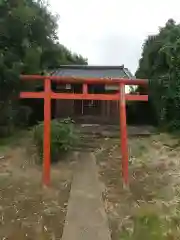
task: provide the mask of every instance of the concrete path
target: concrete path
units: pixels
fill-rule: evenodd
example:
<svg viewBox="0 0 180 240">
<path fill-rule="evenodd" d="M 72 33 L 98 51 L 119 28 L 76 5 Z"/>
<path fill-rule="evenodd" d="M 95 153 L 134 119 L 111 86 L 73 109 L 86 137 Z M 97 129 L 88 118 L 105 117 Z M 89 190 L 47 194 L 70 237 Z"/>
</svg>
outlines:
<svg viewBox="0 0 180 240">
<path fill-rule="evenodd" d="M 98 178 L 97 169 L 94 157 L 91 153 L 81 153 L 78 157 L 78 162 L 76 167 L 72 184 L 70 196 L 68 205 L 68 209 L 62 240 L 111 240 L 107 217 L 105 211 L 102 200 L 102 192 L 101 192 Z"/>
</svg>

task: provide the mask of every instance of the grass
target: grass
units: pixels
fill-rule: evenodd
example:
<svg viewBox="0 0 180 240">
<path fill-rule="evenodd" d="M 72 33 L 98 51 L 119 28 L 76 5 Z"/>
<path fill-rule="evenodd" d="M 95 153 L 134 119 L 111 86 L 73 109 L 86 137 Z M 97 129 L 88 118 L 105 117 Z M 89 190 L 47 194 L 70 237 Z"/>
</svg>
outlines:
<svg viewBox="0 0 180 240">
<path fill-rule="evenodd" d="M 152 240 L 162 240 L 179 239 L 180 235 L 180 228 L 179 230 L 180 217 L 179 212 L 176 208 L 176 214 L 174 214 L 174 216 L 163 215 L 163 213 L 158 210 L 156 211 L 155 212 L 154 207 L 151 206 L 151 210 L 149 212 L 148 209 L 147 205 L 145 209 L 141 207 L 138 211 L 137 215 L 132 216 L 132 227 L 130 228 L 126 226 L 123 226 L 121 230 L 119 239 L 122 240 L 137 240 L 141 239 Z"/>
<path fill-rule="evenodd" d="M 0 149 L 3 148 L 7 147 L 8 146 L 17 146 L 21 144 L 22 138 L 24 142 L 24 140 L 29 134 L 30 133 L 26 130 L 16 130 L 12 135 L 8 137 L 0 138 Z"/>
<path fill-rule="evenodd" d="M 138 207 L 135 207 L 136 213 L 131 215 L 131 223 L 133 227 L 130 229 L 123 226 L 120 233 L 120 239 L 127 240 L 136 240 L 140 239 L 153 240 L 171 240 L 180 239 L 180 200 L 178 192 L 178 186 L 174 181 L 174 177 L 172 177 L 174 173 L 178 174 L 179 162 L 179 149 L 180 145 L 177 137 L 165 134 L 160 134 L 145 140 L 136 145 L 134 141 L 136 151 L 132 152 L 138 160 L 134 161 L 134 166 L 131 167 L 135 173 L 137 169 L 143 167 L 144 173 L 144 177 L 141 179 L 135 179 L 136 183 L 142 187 L 141 191 L 143 198 Z M 145 196 L 149 192 L 151 197 L 149 201 Z M 132 195 L 136 194 L 136 190 L 132 189 Z M 138 162 L 144 163 L 139 167 Z M 143 189 L 147 190 L 143 193 Z M 136 200 L 138 200 L 138 196 Z"/>
<path fill-rule="evenodd" d="M 128 229 L 122 230 L 122 232 L 120 235 L 120 239 L 123 240 L 137 240 L 141 239 L 152 240 L 159 240 L 164 239 L 165 229 L 165 228 L 162 224 L 162 222 L 157 214 L 153 214 L 149 216 L 145 214 L 140 217 L 138 217 L 133 220 L 134 222 L 134 224 L 133 229 Z"/>
<path fill-rule="evenodd" d="M 4 156 L 3 160 L 0 161 L 0 239 L 61 239 L 65 220 L 70 189 L 72 177 L 72 161 L 73 156 L 69 156 L 68 161 L 63 161 L 55 166 L 51 166 L 51 184 L 49 188 L 43 188 L 41 183 L 42 175 L 41 167 L 29 160 L 30 157 L 26 150 L 29 145 L 29 131 L 18 131 L 13 136 L 6 138 L 0 139 L 0 157 Z"/>
<path fill-rule="evenodd" d="M 29 146 L 29 137 L 30 131 L 26 130 L 17 130 L 19 131 L 15 131 L 12 135 L 8 137 L 0 138 L 0 160 L 5 157 L 6 159 L 9 156 L 13 149 L 21 148 L 21 146 Z M 28 150 L 29 148 L 27 147 L 26 149 Z"/>
<path fill-rule="evenodd" d="M 137 240 L 141 239 L 150 240 L 180 240 L 180 163 L 180 143 L 177 137 L 165 133 L 161 134 L 157 134 L 146 138 L 135 138 L 129 139 L 130 153 L 129 175 L 130 177 L 130 191 L 125 191 L 122 187 L 121 168 L 120 170 L 121 162 L 119 154 L 119 147 L 114 148 L 115 144 L 117 144 L 117 140 L 110 139 L 101 149 L 106 149 L 99 154 L 97 154 L 97 161 L 99 166 L 101 179 L 105 183 L 106 191 L 104 194 L 105 207 L 108 214 L 110 227 L 112 232 L 112 240 Z"/>
</svg>

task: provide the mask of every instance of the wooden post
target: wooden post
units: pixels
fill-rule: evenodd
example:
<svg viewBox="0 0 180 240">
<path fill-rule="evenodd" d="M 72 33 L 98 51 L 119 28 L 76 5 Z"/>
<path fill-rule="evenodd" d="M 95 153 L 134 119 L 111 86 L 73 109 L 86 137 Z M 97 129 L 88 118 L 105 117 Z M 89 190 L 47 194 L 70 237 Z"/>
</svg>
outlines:
<svg viewBox="0 0 180 240">
<path fill-rule="evenodd" d="M 108 101 L 119 101 L 120 123 L 121 150 L 122 152 L 122 168 L 123 182 L 126 187 L 129 183 L 128 168 L 128 148 L 127 137 L 126 114 L 126 101 L 148 101 L 148 95 L 137 95 L 125 94 L 125 85 L 147 85 L 149 81 L 140 79 L 124 79 L 120 78 L 116 79 L 86 78 L 77 79 L 70 77 L 46 76 L 36 75 L 21 75 L 22 80 L 45 80 L 45 88 L 43 92 L 21 92 L 20 95 L 21 98 L 44 99 L 44 134 L 43 157 L 43 184 L 47 186 L 50 184 L 50 158 L 51 154 L 50 150 L 51 140 L 51 99 L 62 99 L 85 100 L 99 100 L 106 101 L 107 103 L 104 110 L 107 117 L 109 106 Z M 83 88 L 83 93 L 57 93 L 51 92 L 51 80 L 55 81 L 59 81 L 62 83 L 84 83 Z M 87 84 L 113 84 L 111 83 L 119 85 L 119 93 L 111 94 L 95 94 L 93 93 L 89 94 L 88 91 Z"/>
<path fill-rule="evenodd" d="M 82 87 L 82 91 L 84 95 L 87 95 L 88 93 L 88 87 L 86 83 L 83 83 Z M 84 101 L 82 98 L 82 115 L 84 115 Z"/>
<path fill-rule="evenodd" d="M 51 149 L 50 151 L 51 139 L 51 130 L 50 132 L 51 124 L 51 95 L 50 97 L 51 91 L 51 80 L 47 78 L 45 80 L 45 85 L 44 93 L 45 91 L 44 102 L 44 143 L 43 147 L 44 151 L 43 170 L 43 184 L 47 186 L 50 184 L 50 161 L 51 153 L 50 155 Z"/>
<path fill-rule="evenodd" d="M 129 183 L 128 170 L 128 150 L 127 133 L 126 116 L 126 108 L 125 91 L 125 87 L 124 83 L 120 83 L 120 129 L 121 145 L 122 163 L 122 169 L 123 185 L 127 187 Z"/>
</svg>

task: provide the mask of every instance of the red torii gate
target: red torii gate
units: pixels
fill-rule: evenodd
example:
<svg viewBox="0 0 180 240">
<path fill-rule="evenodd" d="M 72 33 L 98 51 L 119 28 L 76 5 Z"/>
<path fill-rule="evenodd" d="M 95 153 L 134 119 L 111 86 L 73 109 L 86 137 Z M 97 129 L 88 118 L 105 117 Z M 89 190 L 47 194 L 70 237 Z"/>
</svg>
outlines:
<svg viewBox="0 0 180 240">
<path fill-rule="evenodd" d="M 43 151 L 44 155 L 43 166 L 43 184 L 47 186 L 50 184 L 50 133 L 51 111 L 51 99 L 62 99 L 85 100 L 113 100 L 120 101 L 120 133 L 121 143 L 122 165 L 122 175 L 124 184 L 128 185 L 129 181 L 128 172 L 128 148 L 127 137 L 126 114 L 126 101 L 148 101 L 148 95 L 137 95 L 125 94 L 125 85 L 147 85 L 149 81 L 141 79 L 135 79 L 113 78 L 80 78 L 52 76 L 30 75 L 21 75 L 20 78 L 22 80 L 40 80 L 45 81 L 44 87 L 44 91 L 40 92 L 20 92 L 20 98 L 25 98 L 44 99 L 44 140 Z M 64 83 L 68 84 L 77 83 L 82 83 L 83 87 L 83 93 L 56 93 L 51 90 L 51 81 L 55 81 L 59 83 Z M 112 94 L 88 94 L 88 86 L 89 84 L 97 85 L 96 84 L 119 85 L 119 92 Z"/>
</svg>

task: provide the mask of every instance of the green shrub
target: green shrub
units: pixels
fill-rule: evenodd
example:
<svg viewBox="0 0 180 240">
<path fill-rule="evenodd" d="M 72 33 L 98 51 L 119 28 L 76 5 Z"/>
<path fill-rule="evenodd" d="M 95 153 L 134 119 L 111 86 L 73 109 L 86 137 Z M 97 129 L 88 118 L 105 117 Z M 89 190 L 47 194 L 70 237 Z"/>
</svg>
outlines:
<svg viewBox="0 0 180 240">
<path fill-rule="evenodd" d="M 69 118 L 62 120 L 52 120 L 51 123 L 51 162 L 56 162 L 60 159 L 60 155 L 72 149 L 72 147 L 78 142 L 79 136 L 78 138 L 78 133 L 75 129 L 74 122 Z M 34 143 L 35 143 L 36 151 L 42 162 L 43 154 L 43 134 L 44 122 L 39 124 L 33 128 L 32 135 Z"/>
</svg>

